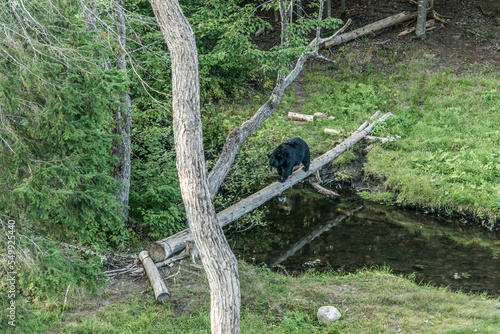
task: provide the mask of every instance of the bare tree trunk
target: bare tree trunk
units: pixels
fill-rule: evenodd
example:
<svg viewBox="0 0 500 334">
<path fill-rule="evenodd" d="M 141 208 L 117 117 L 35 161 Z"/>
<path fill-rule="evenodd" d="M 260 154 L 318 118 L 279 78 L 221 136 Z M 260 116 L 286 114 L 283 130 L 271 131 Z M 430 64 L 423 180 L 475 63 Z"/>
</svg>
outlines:
<svg viewBox="0 0 500 334">
<path fill-rule="evenodd" d="M 426 9 L 427 1 L 425 0 L 418 0 L 417 20 L 416 29 L 416 36 L 420 38 L 425 38 L 426 28 Z"/>
<path fill-rule="evenodd" d="M 279 9 L 281 21 L 281 45 L 285 47 L 289 46 L 288 45 L 288 39 L 287 34 L 288 28 L 292 21 L 293 5 L 293 0 L 290 4 L 288 8 L 287 7 L 286 0 L 279 0 Z"/>
<path fill-rule="evenodd" d="M 181 192 L 189 225 L 200 254 L 209 282 L 211 294 L 211 319 L 212 333 L 240 333 L 240 290 L 237 261 L 229 246 L 216 217 L 210 194 L 203 151 L 202 130 L 200 111 L 200 98 L 197 51 L 193 32 L 182 12 L 177 0 L 150 0 L 151 4 L 168 46 L 172 60 L 173 110 L 173 123 L 178 170 Z"/>
<path fill-rule="evenodd" d="M 341 16 L 344 16 L 346 9 L 346 4 L 345 0 L 341 0 Z"/>
<path fill-rule="evenodd" d="M 119 161 L 118 170 L 116 174 L 117 179 L 122 182 L 123 186 L 119 191 L 116 200 L 124 206 L 122 213 L 124 221 L 128 221 L 128 210 L 131 172 L 131 124 L 132 120 L 131 109 L 131 100 L 128 92 L 123 92 L 120 96 L 120 102 L 123 104 L 116 110 L 116 116 L 118 127 L 118 131 L 121 143 L 119 144 L 118 155 Z M 117 59 L 117 66 L 118 70 L 126 72 L 126 29 L 124 15 L 123 0 L 115 0 L 115 9 L 117 29 L 121 49 Z"/>
<path fill-rule="evenodd" d="M 386 28 L 414 18 L 418 15 L 415 13 L 405 12 L 401 12 L 401 13 L 391 16 L 346 33 L 328 38 L 322 39 L 322 43 L 324 43 L 324 47 L 328 48 L 354 39 Z"/>
</svg>

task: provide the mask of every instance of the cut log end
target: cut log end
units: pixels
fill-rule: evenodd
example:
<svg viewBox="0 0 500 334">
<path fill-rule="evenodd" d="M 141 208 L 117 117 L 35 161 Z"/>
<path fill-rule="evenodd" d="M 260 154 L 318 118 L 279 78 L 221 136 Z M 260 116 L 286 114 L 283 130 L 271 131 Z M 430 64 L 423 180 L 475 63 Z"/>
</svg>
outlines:
<svg viewBox="0 0 500 334">
<path fill-rule="evenodd" d="M 162 303 L 170 299 L 170 295 L 167 293 L 163 293 L 159 294 L 156 298 L 157 302 Z"/>
<path fill-rule="evenodd" d="M 325 134 L 339 134 L 342 133 L 338 130 L 325 128 L 324 131 Z"/>
<path fill-rule="evenodd" d="M 149 253 L 149 256 L 155 261 L 160 261 L 164 260 L 167 256 L 167 255 L 164 248 L 161 244 L 157 243 L 154 243 L 150 245 L 148 249 Z"/>
</svg>

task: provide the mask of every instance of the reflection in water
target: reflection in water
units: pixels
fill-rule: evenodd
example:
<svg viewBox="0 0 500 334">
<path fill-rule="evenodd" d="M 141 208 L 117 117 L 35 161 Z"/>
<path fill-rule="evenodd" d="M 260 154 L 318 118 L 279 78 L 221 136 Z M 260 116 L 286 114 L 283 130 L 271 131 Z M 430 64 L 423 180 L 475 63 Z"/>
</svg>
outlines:
<svg viewBox="0 0 500 334">
<path fill-rule="evenodd" d="M 463 225 L 459 222 L 433 215 L 428 215 L 415 211 L 365 202 L 356 197 L 344 197 L 341 203 L 320 196 L 312 189 L 306 187 L 302 189 L 289 190 L 283 195 L 268 202 L 267 226 L 254 228 L 241 233 L 229 232 L 228 237 L 236 254 L 247 262 L 264 263 L 271 267 L 280 265 L 290 272 L 301 271 L 314 267 L 318 270 L 339 270 L 354 271 L 360 268 L 388 264 L 396 274 L 416 274 L 417 280 L 467 291 L 486 291 L 495 296 L 500 293 L 500 242 L 499 233 L 484 230 L 479 227 Z"/>
</svg>

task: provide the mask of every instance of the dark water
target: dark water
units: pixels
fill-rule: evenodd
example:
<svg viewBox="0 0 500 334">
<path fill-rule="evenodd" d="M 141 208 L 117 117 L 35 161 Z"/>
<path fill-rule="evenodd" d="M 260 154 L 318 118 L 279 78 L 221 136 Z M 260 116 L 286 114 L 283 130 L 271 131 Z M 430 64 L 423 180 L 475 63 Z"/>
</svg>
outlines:
<svg viewBox="0 0 500 334">
<path fill-rule="evenodd" d="M 268 202 L 267 226 L 251 228 L 243 232 L 232 231 L 227 234 L 230 243 L 237 256 L 250 263 L 263 264 L 293 273 L 313 268 L 317 270 L 342 270 L 350 272 L 365 267 L 388 265 L 397 274 L 415 274 L 417 282 L 428 283 L 440 286 L 448 286 L 456 290 L 486 292 L 497 297 L 500 292 L 500 233 L 487 231 L 477 226 L 471 226 L 462 222 L 393 206 L 374 204 L 348 194 L 343 194 L 342 200 L 330 200 L 316 193 L 312 188 L 304 187 L 300 189 L 290 190 Z"/>
</svg>

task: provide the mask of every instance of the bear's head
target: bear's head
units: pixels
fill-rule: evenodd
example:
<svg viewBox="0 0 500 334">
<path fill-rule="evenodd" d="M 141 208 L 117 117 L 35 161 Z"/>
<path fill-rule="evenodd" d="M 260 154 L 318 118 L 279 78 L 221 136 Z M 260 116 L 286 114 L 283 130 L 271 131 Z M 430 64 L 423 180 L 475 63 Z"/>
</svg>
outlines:
<svg viewBox="0 0 500 334">
<path fill-rule="evenodd" d="M 282 163 L 283 157 L 279 154 L 268 154 L 270 169 L 271 172 L 274 169 L 272 168 L 276 168 L 282 165 Z"/>
</svg>

